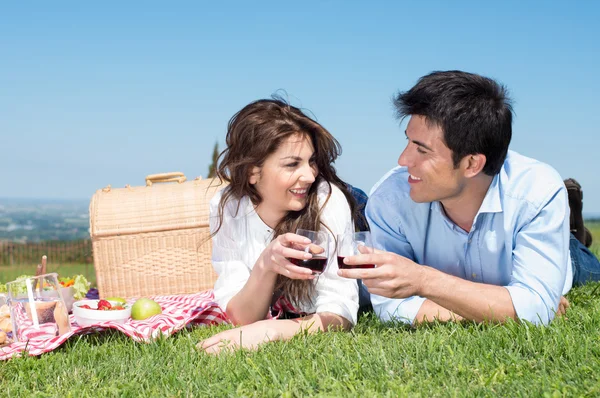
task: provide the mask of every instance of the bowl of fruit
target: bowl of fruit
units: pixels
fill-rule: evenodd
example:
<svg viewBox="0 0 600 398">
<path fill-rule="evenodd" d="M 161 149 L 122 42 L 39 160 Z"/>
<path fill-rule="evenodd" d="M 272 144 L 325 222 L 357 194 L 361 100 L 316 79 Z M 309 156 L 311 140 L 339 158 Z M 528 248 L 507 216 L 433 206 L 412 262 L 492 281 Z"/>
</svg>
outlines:
<svg viewBox="0 0 600 398">
<path fill-rule="evenodd" d="M 124 299 L 114 298 L 115 299 L 85 300 L 76 301 L 73 305 L 73 314 L 77 323 L 81 326 L 88 326 L 108 321 L 112 321 L 118 323 L 124 323 L 131 317 L 131 308 Z"/>
</svg>

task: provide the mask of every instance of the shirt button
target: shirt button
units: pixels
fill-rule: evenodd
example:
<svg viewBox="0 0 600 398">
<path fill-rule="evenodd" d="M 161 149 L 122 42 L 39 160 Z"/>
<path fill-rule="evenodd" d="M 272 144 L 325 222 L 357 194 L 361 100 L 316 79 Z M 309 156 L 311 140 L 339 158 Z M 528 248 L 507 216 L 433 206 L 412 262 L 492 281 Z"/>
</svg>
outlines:
<svg viewBox="0 0 600 398">
<path fill-rule="evenodd" d="M 468 239 L 467 243 L 469 243 L 469 245 L 472 241 L 472 238 L 471 238 L 469 239 Z"/>
</svg>

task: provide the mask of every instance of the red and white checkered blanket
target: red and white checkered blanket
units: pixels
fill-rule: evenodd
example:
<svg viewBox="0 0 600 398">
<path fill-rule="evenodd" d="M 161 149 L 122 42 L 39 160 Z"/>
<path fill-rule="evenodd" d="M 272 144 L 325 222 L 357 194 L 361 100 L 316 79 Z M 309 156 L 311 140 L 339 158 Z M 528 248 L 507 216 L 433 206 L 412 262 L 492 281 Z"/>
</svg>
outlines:
<svg viewBox="0 0 600 398">
<path fill-rule="evenodd" d="M 140 321 L 130 319 L 122 324 L 111 321 L 102 322 L 91 326 L 81 327 L 76 323 L 74 316 L 70 314 L 71 331 L 60 336 L 48 337 L 48 332 L 43 328 L 30 330 L 26 334 L 30 339 L 26 342 L 16 342 L 6 346 L 0 347 L 0 360 L 6 360 L 25 352 L 31 356 L 37 356 L 55 349 L 61 345 L 72 336 L 97 332 L 111 328 L 122 332 L 136 341 L 141 342 L 150 342 L 159 336 L 169 336 L 191 323 L 198 324 L 218 324 L 228 322 L 227 317 L 214 300 L 213 290 L 190 295 L 157 296 L 151 298 L 162 307 L 163 313 Z M 53 325 L 52 335 L 57 332 Z"/>
</svg>

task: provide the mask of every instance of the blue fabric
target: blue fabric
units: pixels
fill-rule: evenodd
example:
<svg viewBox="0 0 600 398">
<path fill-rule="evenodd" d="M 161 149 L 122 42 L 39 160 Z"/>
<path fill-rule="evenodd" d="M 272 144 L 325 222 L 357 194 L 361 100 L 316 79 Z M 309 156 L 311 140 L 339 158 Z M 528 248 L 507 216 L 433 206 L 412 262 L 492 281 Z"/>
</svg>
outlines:
<svg viewBox="0 0 600 398">
<path fill-rule="evenodd" d="M 570 236 L 570 247 L 571 261 L 573 276 L 573 286 L 579 286 L 591 281 L 600 281 L 600 260 L 584 245 L 572 234 Z M 366 288 L 359 279 L 359 313 L 367 312 L 373 309 L 371 302 L 370 295 Z"/>
<path fill-rule="evenodd" d="M 357 209 L 360 215 L 355 221 L 355 226 L 358 231 L 368 231 L 369 229 L 366 219 L 365 213 L 365 209 L 367 204 L 368 198 L 367 194 L 362 190 L 353 186 L 348 184 L 352 195 L 357 203 Z"/>
<path fill-rule="evenodd" d="M 570 240 L 570 248 L 573 271 L 573 285 L 576 286 L 582 285 L 590 281 L 600 281 L 600 262 L 596 256 L 573 235 L 571 233 Z"/>
<path fill-rule="evenodd" d="M 348 185 L 352 195 L 357 202 L 358 210 L 360 217 L 357 217 L 355 221 L 355 227 L 357 231 L 368 231 L 369 229 L 365 214 L 365 210 L 368 200 L 368 196 L 364 191 L 349 184 Z M 365 286 L 363 285 L 361 280 L 357 280 L 359 291 L 359 308 L 358 313 L 361 314 L 372 310 L 372 307 L 369 293 Z"/>
<path fill-rule="evenodd" d="M 448 274 L 476 282 L 504 286 L 509 292 L 518 317 L 534 323 L 547 323 L 554 317 L 561 295 L 569 290 L 573 281 L 569 250 L 569 212 L 567 192 L 560 175 L 548 165 L 510 151 L 500 173 L 494 177 L 468 234 L 446 217 L 440 202 L 416 203 L 410 199 L 407 168 L 396 167 L 383 177 L 373 188 L 367 206 L 366 213 L 375 246 L 381 249 L 399 254 L 421 264 L 430 266 Z M 425 299 L 417 296 L 401 299 L 391 299 L 371 294 L 374 311 L 384 320 L 396 319 L 412 323 Z"/>
<path fill-rule="evenodd" d="M 374 310 L 371 302 L 371 298 L 370 294 L 367 289 L 359 278 L 357 281 L 359 289 L 359 306 L 358 313 L 359 315 Z"/>
</svg>

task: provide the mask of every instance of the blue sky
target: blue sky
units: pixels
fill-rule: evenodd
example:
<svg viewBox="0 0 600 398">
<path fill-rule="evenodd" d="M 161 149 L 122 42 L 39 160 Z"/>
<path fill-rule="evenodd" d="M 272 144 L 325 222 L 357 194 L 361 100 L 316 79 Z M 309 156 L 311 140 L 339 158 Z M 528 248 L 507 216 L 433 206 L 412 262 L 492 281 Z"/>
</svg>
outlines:
<svg viewBox="0 0 600 398">
<path fill-rule="evenodd" d="M 338 1 L 290 2 L 114 2 L 41 2 L 2 2 L 0 15 L 0 197 L 90 198 L 96 190 L 105 186 L 143 185 L 146 174 L 180 170 L 189 177 L 206 176 L 214 141 L 223 145 L 228 118 L 248 103 L 283 89 L 292 103 L 307 109 L 342 142 L 343 154 L 336 164 L 342 178 L 367 190 L 394 164 L 405 145 L 403 129 L 395 119 L 391 99 L 396 92 L 409 89 L 418 78 L 434 70 L 461 69 L 495 78 L 508 87 L 516 104 L 511 149 L 553 165 L 563 177 L 575 177 L 584 185 L 586 214 L 600 214 L 599 152 L 600 94 L 600 2 L 490 2 L 488 7 L 474 1 L 370 2 Z"/>
</svg>

